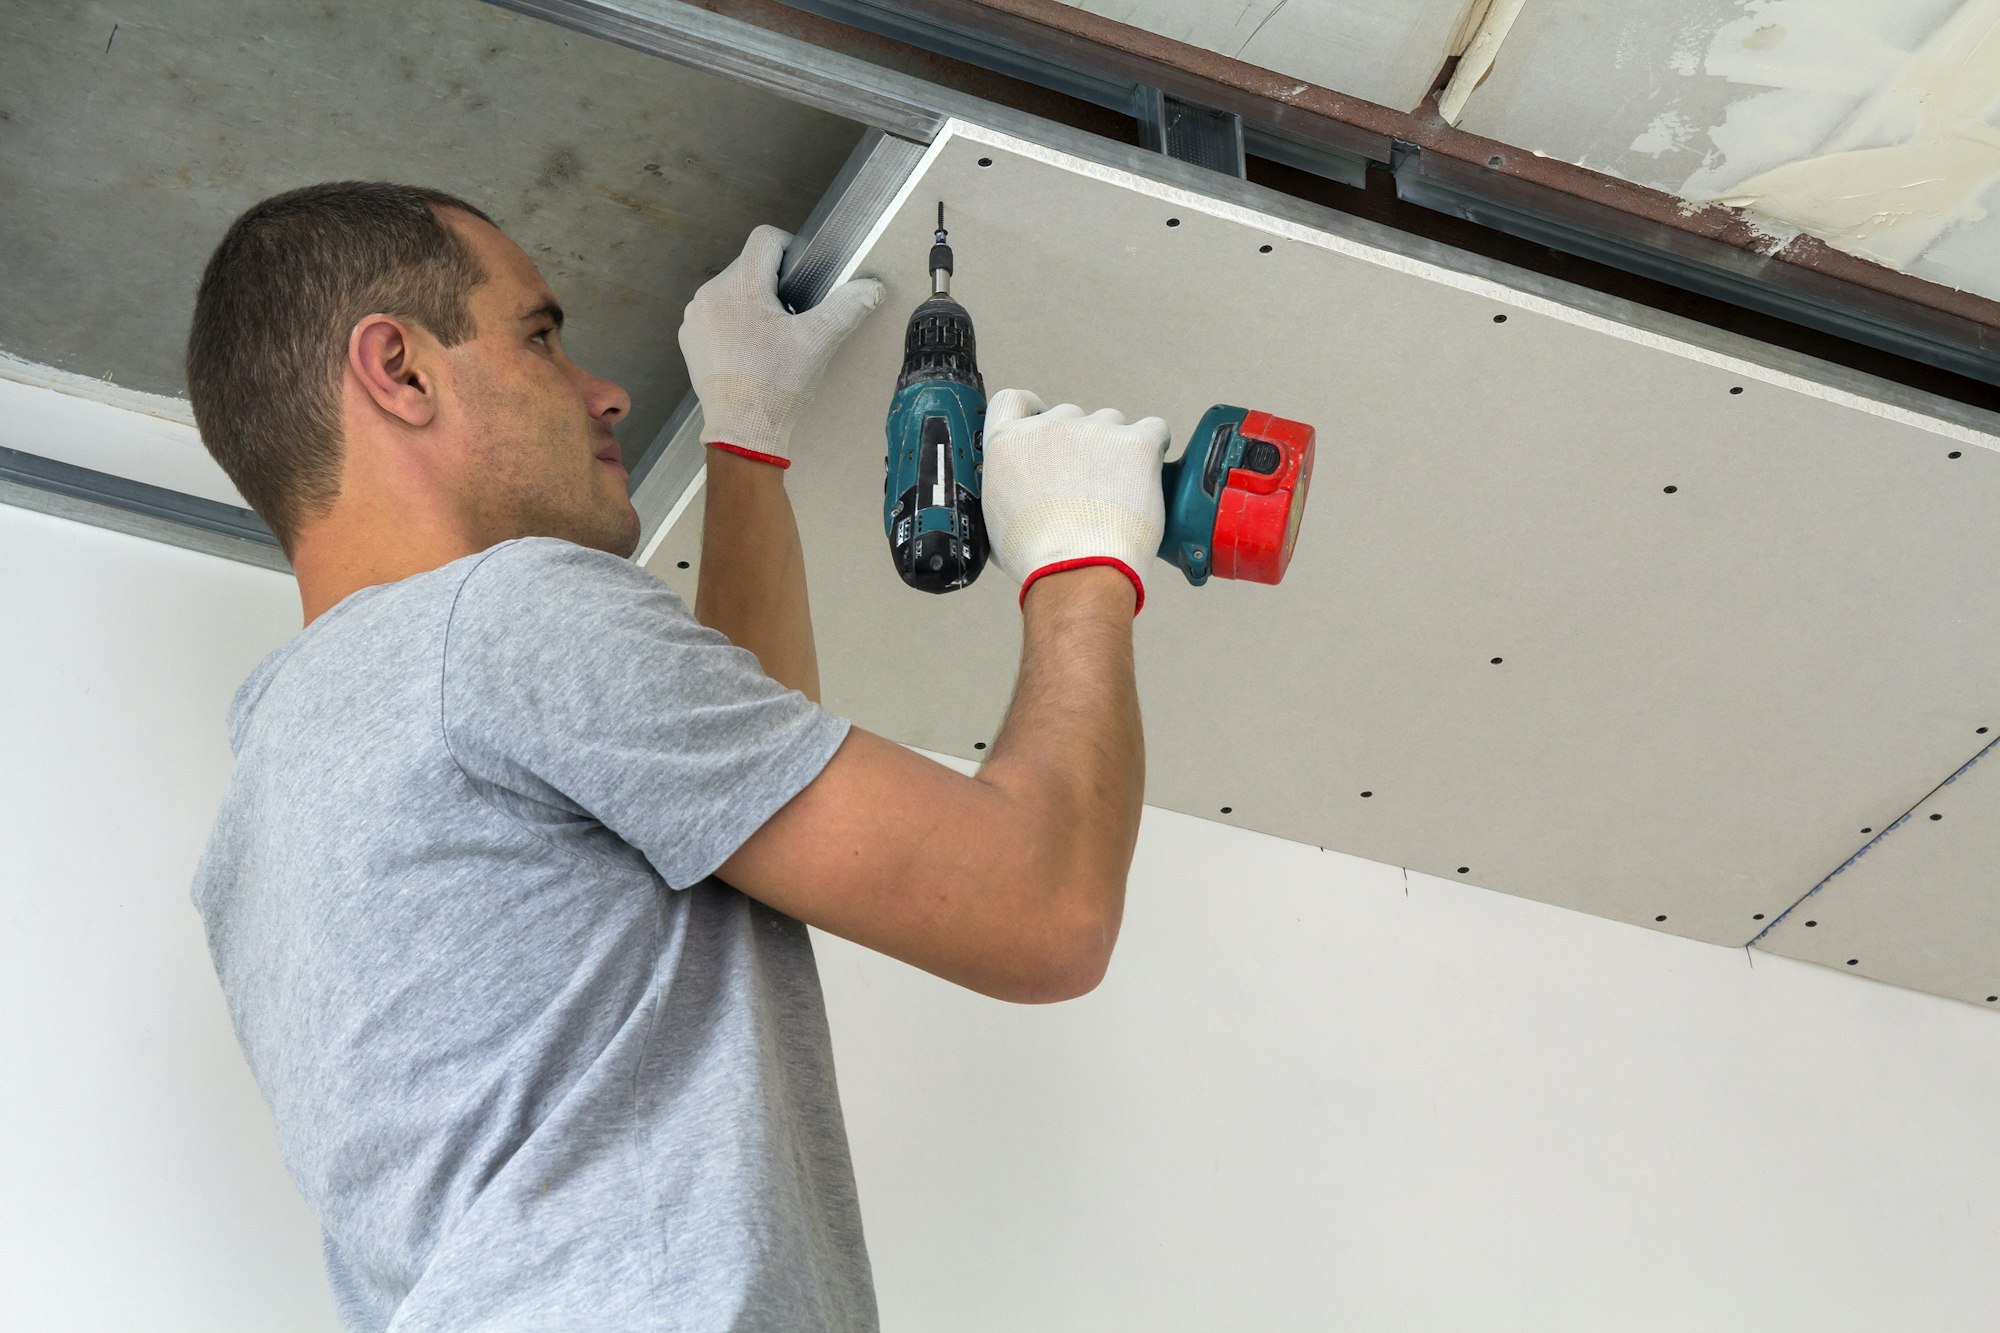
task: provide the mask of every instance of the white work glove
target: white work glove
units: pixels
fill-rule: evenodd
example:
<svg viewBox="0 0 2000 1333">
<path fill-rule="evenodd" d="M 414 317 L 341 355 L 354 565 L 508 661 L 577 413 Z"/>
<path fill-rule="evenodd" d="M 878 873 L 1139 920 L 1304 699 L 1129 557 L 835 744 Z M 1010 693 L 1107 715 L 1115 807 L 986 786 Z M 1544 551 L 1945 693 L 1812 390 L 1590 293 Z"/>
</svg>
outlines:
<svg viewBox="0 0 2000 1333">
<path fill-rule="evenodd" d="M 703 415 L 702 442 L 784 468 L 790 467 L 790 435 L 813 387 L 839 343 L 884 299 L 883 285 L 875 279 L 857 279 L 844 284 L 811 309 L 796 315 L 787 312 L 776 296 L 778 273 L 789 233 L 768 225 L 755 228 L 738 258 L 699 289 L 685 311 L 678 338 Z"/>
<path fill-rule="evenodd" d="M 1117 412 L 1106 408 L 1088 415 L 1071 403 L 1049 409 L 1032 393 L 1010 388 L 995 395 L 988 406 L 984 430 L 983 510 L 993 558 L 1021 584 L 1021 597 L 1043 575 L 1090 565 L 1114 566 L 1132 580 L 1142 609 L 1145 589 L 1140 573 L 1156 555 L 1166 527 L 1161 470 L 1170 437 L 1166 423 L 1156 416 L 1129 423 Z"/>
</svg>

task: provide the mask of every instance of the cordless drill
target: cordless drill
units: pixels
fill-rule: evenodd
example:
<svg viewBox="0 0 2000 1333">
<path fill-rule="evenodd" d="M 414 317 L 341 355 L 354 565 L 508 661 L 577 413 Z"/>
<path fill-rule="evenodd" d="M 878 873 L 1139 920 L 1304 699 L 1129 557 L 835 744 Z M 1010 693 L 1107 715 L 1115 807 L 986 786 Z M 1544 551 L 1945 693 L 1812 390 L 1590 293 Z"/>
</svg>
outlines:
<svg viewBox="0 0 2000 1333">
<path fill-rule="evenodd" d="M 911 587 L 934 593 L 948 592 L 971 584 L 985 566 L 989 551 L 981 504 L 985 394 L 976 362 L 973 326 L 968 312 L 949 295 L 953 261 L 940 201 L 937 228 L 929 259 L 933 291 L 913 312 L 906 327 L 904 359 L 888 417 L 884 509 L 885 528 L 899 574 Z"/>
<path fill-rule="evenodd" d="M 883 520 L 897 570 L 907 585 L 927 592 L 945 593 L 971 584 L 984 567 L 990 550 L 981 507 L 985 398 L 969 312 L 949 295 L 954 262 L 940 202 L 938 225 L 929 259 L 933 293 L 915 308 L 906 327 L 904 360 L 888 415 Z M 1315 428 L 1258 411 L 1217 404 L 1205 413 L 1181 458 L 1161 468 L 1167 526 L 1158 553 L 1199 587 L 1212 576 L 1271 584 L 1280 582 L 1293 554 L 1314 460 Z"/>
</svg>

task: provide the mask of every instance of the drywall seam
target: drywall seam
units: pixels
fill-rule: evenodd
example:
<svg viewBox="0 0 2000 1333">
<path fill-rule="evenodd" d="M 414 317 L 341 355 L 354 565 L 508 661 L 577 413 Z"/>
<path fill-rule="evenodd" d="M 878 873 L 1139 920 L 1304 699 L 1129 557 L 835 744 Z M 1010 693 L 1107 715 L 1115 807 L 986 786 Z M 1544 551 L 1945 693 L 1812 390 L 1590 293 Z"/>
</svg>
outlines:
<svg viewBox="0 0 2000 1333">
<path fill-rule="evenodd" d="M 1953 784 L 1980 762 L 2000 741 L 2000 737 L 1995 737 L 1943 781 L 1923 795 L 1895 820 L 1883 828 L 1850 856 L 1772 919 L 1743 948 L 1752 948 L 1779 926 L 1795 911 L 1817 895 L 1835 879 L 1864 858 L 1877 846 L 1905 825 L 1943 789 Z"/>
<path fill-rule="evenodd" d="M 1834 41 L 1837 68 L 1817 69 L 1813 60 L 1795 57 L 1781 67 L 1788 88 L 1828 85 L 1845 92 L 1857 77 L 1871 81 L 1866 98 L 1816 153 L 1773 167 L 1718 191 L 1700 184 L 1709 168 L 1692 176 L 1680 192 L 1694 200 L 1723 204 L 1803 229 L 1836 247 L 1900 270 L 1907 270 L 1946 230 L 1987 216 L 1979 201 L 2000 179 L 2000 131 L 1985 123 L 1986 114 L 2000 97 L 2000 0 L 1968 0 L 1913 51 L 1856 71 L 1848 47 Z M 1733 68 L 1732 57 L 1768 32 L 1770 46 L 1784 43 L 1788 20 L 1795 29 L 1826 28 L 1835 21 L 1824 8 L 1801 9 L 1797 0 L 1752 0 L 1746 15 L 1716 31 L 1705 71 L 1740 82 L 1756 71 Z M 1726 113 L 1732 136 L 1747 140 L 1786 134 L 1784 99 L 1763 94 L 1731 104 Z"/>
<path fill-rule="evenodd" d="M 947 121 L 908 182 L 840 274 L 841 281 L 853 276 L 905 199 L 921 183 L 934 159 L 953 138 L 964 138 L 1278 237 L 1337 253 L 1700 364 L 1928 432 L 1973 447 L 2000 452 L 2000 436 L 1746 360 L 1594 314 L 1507 285 L 1496 280 L 1395 253 L 1230 202 L 1085 159 L 1001 132 L 954 119 Z"/>
<path fill-rule="evenodd" d="M 1491 70 L 1500 48 L 1526 0 L 1490 0 L 1476 31 L 1467 45 L 1439 102 L 1439 115 L 1448 124 L 1456 124 L 1470 95 Z"/>
</svg>

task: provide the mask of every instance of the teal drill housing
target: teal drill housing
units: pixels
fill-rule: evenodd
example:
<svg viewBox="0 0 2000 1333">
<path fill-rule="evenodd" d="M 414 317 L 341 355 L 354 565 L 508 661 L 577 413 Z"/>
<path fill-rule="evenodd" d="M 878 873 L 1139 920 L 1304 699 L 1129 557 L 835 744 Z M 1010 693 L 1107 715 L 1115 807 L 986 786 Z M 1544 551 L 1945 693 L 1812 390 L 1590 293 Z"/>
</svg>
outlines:
<svg viewBox="0 0 2000 1333">
<path fill-rule="evenodd" d="M 913 311 L 906 329 L 904 362 L 888 414 L 884 493 L 884 525 L 898 573 L 910 587 L 943 594 L 971 584 L 983 569 L 990 551 L 982 510 L 983 439 L 986 399 L 977 363 L 970 313 L 949 295 L 952 257 L 939 204 L 939 225 L 929 259 L 934 292 Z"/>
</svg>

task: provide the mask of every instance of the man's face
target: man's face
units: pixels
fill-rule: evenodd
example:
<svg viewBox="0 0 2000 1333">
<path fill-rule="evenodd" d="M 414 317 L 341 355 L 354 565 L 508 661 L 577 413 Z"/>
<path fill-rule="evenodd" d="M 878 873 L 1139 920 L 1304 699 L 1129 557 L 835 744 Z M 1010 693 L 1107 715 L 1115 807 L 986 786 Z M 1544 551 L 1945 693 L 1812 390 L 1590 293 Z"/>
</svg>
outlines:
<svg viewBox="0 0 2000 1333">
<path fill-rule="evenodd" d="M 561 310 L 529 256 L 500 231 L 471 216 L 448 210 L 443 217 L 471 247 L 488 276 L 469 296 L 475 335 L 444 352 L 451 371 L 447 405 L 455 418 L 453 436 L 463 443 L 462 499 L 486 545 L 520 536 L 552 536 L 624 557 L 633 554 L 641 534 L 612 426 L 630 413 L 631 399 L 620 386 L 592 375 L 570 360 L 561 344 Z"/>
</svg>

